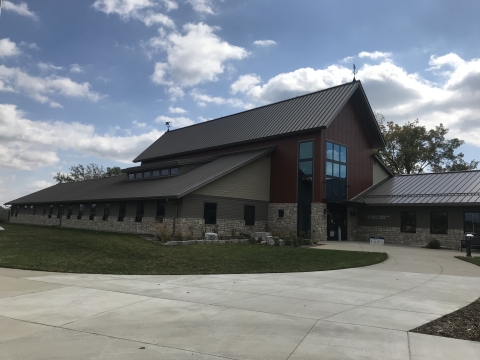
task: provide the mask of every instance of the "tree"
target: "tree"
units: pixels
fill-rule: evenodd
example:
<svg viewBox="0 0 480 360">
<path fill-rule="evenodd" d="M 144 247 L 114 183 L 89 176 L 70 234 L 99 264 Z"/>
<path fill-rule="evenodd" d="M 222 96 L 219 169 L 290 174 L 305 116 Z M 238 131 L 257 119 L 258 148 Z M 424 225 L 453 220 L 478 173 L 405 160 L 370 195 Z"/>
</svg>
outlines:
<svg viewBox="0 0 480 360">
<path fill-rule="evenodd" d="M 469 163 L 465 162 L 463 153 L 454 154 L 455 150 L 465 143 L 464 141 L 457 138 L 447 140 L 445 137 L 449 130 L 441 124 L 437 126 L 433 129 L 427 130 L 424 126 L 420 126 L 418 119 L 401 126 L 390 121 L 386 123 L 383 115 L 376 113 L 376 118 L 386 142 L 385 148 L 376 150 L 376 154 L 380 157 L 387 167 L 395 174 L 402 174 L 421 173 L 426 171 L 441 172 L 449 171 L 470 170 L 476 169 L 480 162 L 473 160 Z"/>
<path fill-rule="evenodd" d="M 79 165 L 70 167 L 70 174 L 63 174 L 59 172 L 54 176 L 54 180 L 55 180 L 59 183 L 74 182 L 107 177 L 116 176 L 121 174 L 121 168 L 117 166 L 113 167 L 109 167 L 105 168 L 96 164 L 90 163 L 85 167 L 79 163 Z"/>
</svg>

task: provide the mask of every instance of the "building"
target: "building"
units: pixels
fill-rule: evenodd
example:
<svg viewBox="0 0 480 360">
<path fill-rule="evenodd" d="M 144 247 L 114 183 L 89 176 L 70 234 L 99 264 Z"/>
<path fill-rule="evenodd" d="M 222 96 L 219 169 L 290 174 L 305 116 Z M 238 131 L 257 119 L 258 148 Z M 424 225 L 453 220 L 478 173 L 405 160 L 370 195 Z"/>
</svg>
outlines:
<svg viewBox="0 0 480 360">
<path fill-rule="evenodd" d="M 226 235 L 270 229 L 282 233 L 295 233 L 318 240 L 344 240 L 367 239 L 370 235 L 384 236 L 387 241 L 419 242 L 427 240 L 422 212 L 418 210 L 418 233 L 409 232 L 405 237 L 401 229 L 405 229 L 406 203 L 377 203 L 375 199 L 408 195 L 408 187 L 394 187 L 402 179 L 430 178 L 426 175 L 395 178 L 374 154 L 374 149 L 385 146 L 383 138 L 361 83 L 353 82 L 206 122 L 167 132 L 133 160 L 140 165 L 124 169 L 121 176 L 57 185 L 9 202 L 12 207 L 11 221 L 15 222 L 141 233 L 156 233 L 164 226 L 169 232 L 202 236 L 203 232 L 213 231 Z M 457 219 L 452 230 L 447 229 L 449 239 L 461 236 L 461 221 Z M 467 212 L 480 212 L 478 195 Z M 470 177 L 472 182 L 480 186 L 478 177 Z M 445 206 L 460 205 L 454 201 Z M 412 207 L 424 206 L 411 202 Z M 388 216 L 388 221 L 382 221 L 383 216 Z M 468 192 L 480 191 L 478 187 Z"/>
</svg>

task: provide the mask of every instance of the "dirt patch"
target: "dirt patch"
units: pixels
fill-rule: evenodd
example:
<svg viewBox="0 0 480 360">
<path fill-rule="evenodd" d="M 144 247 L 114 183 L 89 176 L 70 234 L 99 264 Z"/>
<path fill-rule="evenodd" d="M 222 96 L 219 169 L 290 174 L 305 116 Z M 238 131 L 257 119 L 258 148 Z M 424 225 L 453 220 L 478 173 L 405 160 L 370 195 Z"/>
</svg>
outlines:
<svg viewBox="0 0 480 360">
<path fill-rule="evenodd" d="M 474 341 L 480 341 L 480 299 L 479 299 L 465 307 L 431 322 L 411 330 L 411 332 L 447 337 L 458 339 Z"/>
</svg>

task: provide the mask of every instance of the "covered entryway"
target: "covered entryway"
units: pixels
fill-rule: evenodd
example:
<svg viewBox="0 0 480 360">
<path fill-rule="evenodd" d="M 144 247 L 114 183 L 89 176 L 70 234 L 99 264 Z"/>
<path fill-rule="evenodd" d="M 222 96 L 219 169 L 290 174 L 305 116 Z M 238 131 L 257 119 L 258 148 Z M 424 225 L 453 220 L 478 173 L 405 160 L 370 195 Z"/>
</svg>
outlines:
<svg viewBox="0 0 480 360">
<path fill-rule="evenodd" d="M 342 204 L 327 203 L 327 207 L 328 211 L 327 216 L 327 240 L 333 240 L 342 241 L 340 240 L 347 241 L 347 206 Z"/>
</svg>

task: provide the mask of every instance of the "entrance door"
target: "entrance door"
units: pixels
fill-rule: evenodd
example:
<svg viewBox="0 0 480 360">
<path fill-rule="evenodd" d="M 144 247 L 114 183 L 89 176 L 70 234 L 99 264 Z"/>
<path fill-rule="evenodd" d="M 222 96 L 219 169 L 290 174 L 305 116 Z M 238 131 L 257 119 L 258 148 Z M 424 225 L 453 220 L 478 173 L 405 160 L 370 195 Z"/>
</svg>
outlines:
<svg viewBox="0 0 480 360">
<path fill-rule="evenodd" d="M 327 208 L 329 212 L 327 216 L 327 240 L 347 240 L 347 209 L 346 205 L 334 204 L 327 204 Z"/>
</svg>

